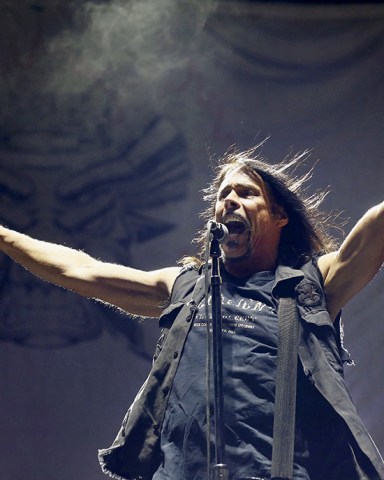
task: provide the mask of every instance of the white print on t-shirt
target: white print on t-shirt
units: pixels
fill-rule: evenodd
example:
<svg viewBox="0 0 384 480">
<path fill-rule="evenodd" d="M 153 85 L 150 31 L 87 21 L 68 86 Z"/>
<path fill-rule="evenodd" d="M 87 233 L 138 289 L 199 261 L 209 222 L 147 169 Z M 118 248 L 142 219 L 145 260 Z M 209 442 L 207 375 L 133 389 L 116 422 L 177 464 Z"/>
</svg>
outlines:
<svg viewBox="0 0 384 480">
<path fill-rule="evenodd" d="M 224 305 L 233 306 L 243 310 L 260 311 L 267 307 L 263 302 L 258 301 L 250 299 L 246 299 L 242 298 L 238 300 L 229 299 L 221 295 L 221 304 Z M 211 295 L 208 299 L 208 305 L 210 306 L 212 302 Z"/>
<path fill-rule="evenodd" d="M 237 299 L 239 300 L 228 299 L 222 296 L 222 306 L 230 306 L 235 310 L 242 311 L 234 314 L 222 314 L 222 333 L 236 334 L 236 330 L 244 329 L 253 330 L 258 319 L 257 313 L 265 310 L 264 314 L 273 313 L 274 309 L 268 306 L 263 302 L 251 299 Z M 206 328 L 207 324 L 205 318 L 205 313 L 204 300 L 199 304 L 199 309 L 194 322 L 194 327 L 202 327 Z M 211 298 L 209 296 L 208 305 L 211 306 Z M 209 329 L 212 333 L 212 328 Z"/>
</svg>

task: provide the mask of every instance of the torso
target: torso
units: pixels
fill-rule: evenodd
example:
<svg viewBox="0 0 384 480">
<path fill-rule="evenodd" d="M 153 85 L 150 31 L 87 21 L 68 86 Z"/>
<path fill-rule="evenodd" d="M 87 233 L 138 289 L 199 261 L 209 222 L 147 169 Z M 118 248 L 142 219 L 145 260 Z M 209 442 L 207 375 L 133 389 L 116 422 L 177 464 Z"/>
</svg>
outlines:
<svg viewBox="0 0 384 480">
<path fill-rule="evenodd" d="M 226 460 L 233 478 L 257 476 L 268 478 L 271 458 L 274 403 L 274 392 L 278 329 L 277 306 L 271 292 L 274 279 L 274 272 L 259 272 L 246 281 L 239 280 L 224 272 L 222 292 L 223 348 L 223 364 L 225 399 L 225 418 Z M 201 303 L 192 329 L 189 334 L 174 382 L 165 418 L 162 434 L 162 448 L 164 456 L 164 463 L 155 475 L 153 480 L 182 478 L 186 480 L 196 480 L 206 477 L 206 410 L 205 403 L 206 335 L 205 307 Z M 308 480 L 309 476 L 303 467 L 295 466 L 295 479 Z"/>
</svg>

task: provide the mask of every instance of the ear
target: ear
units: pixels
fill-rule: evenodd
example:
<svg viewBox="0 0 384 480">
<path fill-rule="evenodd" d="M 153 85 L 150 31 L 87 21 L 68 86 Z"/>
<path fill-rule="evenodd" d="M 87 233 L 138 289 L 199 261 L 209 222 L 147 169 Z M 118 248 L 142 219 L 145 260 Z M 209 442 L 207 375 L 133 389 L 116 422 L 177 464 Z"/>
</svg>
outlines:
<svg viewBox="0 0 384 480">
<path fill-rule="evenodd" d="M 281 227 L 281 228 L 288 224 L 289 223 L 289 219 L 283 207 L 279 206 L 275 206 L 274 219 L 275 217 L 276 226 Z"/>
</svg>

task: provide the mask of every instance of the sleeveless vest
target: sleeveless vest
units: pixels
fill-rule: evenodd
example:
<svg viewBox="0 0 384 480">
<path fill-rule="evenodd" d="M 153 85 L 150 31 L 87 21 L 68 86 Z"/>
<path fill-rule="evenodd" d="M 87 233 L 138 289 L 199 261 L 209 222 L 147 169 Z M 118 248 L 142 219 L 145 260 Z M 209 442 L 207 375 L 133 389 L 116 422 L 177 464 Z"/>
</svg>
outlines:
<svg viewBox="0 0 384 480">
<path fill-rule="evenodd" d="M 160 437 L 161 428 L 174 376 L 198 305 L 204 296 L 204 276 L 192 267 L 185 267 L 175 281 L 171 297 L 171 304 L 163 312 L 159 319 L 159 323 L 162 333 L 156 348 L 152 369 L 125 416 L 120 430 L 111 447 L 99 451 L 99 461 L 104 472 L 117 479 L 126 480 L 150 480 L 161 462 Z M 314 259 L 303 266 L 299 270 L 284 266 L 279 266 L 276 271 L 275 282 L 272 292 L 276 299 L 295 289 L 300 319 L 299 330 L 299 357 L 306 377 L 316 388 L 322 396 L 345 423 L 350 433 L 348 437 L 356 475 L 359 480 L 384 480 L 384 463 L 375 445 L 358 414 L 348 392 L 343 376 L 343 362 L 351 363 L 348 352 L 343 348 L 340 317 L 333 324 L 327 311 L 321 276 Z"/>
</svg>

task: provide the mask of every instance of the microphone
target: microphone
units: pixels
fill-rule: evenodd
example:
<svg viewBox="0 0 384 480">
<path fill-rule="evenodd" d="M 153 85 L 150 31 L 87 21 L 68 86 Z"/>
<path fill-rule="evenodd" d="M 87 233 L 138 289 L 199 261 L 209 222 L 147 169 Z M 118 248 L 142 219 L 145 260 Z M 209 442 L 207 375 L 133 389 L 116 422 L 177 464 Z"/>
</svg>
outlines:
<svg viewBox="0 0 384 480">
<path fill-rule="evenodd" d="M 225 225 L 212 220 L 211 220 L 207 223 L 207 227 L 210 233 L 213 237 L 215 239 L 220 243 L 221 243 L 225 242 L 229 234 L 228 228 Z"/>
</svg>

